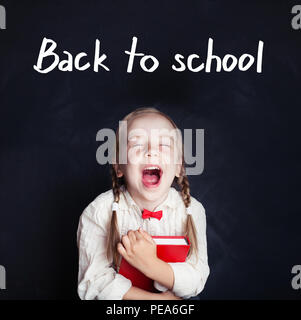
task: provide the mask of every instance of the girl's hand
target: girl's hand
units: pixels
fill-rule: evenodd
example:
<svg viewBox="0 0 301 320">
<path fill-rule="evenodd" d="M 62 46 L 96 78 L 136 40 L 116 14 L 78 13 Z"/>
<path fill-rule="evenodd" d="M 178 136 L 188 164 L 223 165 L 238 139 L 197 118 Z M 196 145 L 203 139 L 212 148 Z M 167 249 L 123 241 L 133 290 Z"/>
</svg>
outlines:
<svg viewBox="0 0 301 320">
<path fill-rule="evenodd" d="M 144 273 L 150 268 L 151 268 L 153 263 L 157 260 L 156 248 L 156 244 L 152 238 L 148 233 L 144 231 L 140 228 L 140 229 L 136 231 L 130 230 L 126 235 L 122 237 L 122 243 L 118 243 L 117 248 L 118 252 L 133 266 L 139 270 Z"/>
</svg>

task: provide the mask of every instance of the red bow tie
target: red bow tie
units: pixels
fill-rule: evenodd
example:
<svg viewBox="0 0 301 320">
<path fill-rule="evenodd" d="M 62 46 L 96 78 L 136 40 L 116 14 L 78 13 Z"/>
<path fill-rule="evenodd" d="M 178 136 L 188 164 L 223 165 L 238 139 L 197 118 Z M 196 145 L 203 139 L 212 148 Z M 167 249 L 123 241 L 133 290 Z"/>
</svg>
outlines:
<svg viewBox="0 0 301 320">
<path fill-rule="evenodd" d="M 144 209 L 142 215 L 142 217 L 143 219 L 152 218 L 150 217 L 155 218 L 159 220 L 162 218 L 162 210 L 154 212 L 150 211 L 146 209 Z"/>
</svg>

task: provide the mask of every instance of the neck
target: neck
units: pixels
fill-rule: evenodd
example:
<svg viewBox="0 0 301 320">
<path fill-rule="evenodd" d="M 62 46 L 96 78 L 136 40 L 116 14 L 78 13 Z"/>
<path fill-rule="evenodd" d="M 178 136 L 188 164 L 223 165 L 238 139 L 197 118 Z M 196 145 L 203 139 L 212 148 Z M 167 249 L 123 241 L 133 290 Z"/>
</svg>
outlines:
<svg viewBox="0 0 301 320">
<path fill-rule="evenodd" d="M 164 195 L 157 199 L 152 200 L 146 199 L 139 194 L 136 194 L 128 190 L 132 198 L 139 207 L 142 213 L 143 209 L 146 209 L 150 211 L 155 211 L 157 207 L 165 201 L 168 195 L 168 190 Z"/>
</svg>

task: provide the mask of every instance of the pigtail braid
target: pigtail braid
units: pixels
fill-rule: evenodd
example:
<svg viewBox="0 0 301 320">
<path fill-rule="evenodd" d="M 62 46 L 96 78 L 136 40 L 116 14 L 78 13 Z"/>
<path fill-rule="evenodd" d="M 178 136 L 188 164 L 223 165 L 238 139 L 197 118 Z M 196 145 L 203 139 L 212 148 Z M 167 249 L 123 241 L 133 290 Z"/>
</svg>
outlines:
<svg viewBox="0 0 301 320">
<path fill-rule="evenodd" d="M 119 255 L 117 249 L 117 245 L 120 241 L 117 218 L 117 214 L 115 210 L 113 210 L 109 227 L 108 237 L 107 244 L 107 257 L 109 260 L 112 259 L 114 268 L 117 268 L 119 260 Z M 120 198 L 120 184 L 117 176 L 115 171 L 113 167 L 111 167 L 112 187 L 112 189 L 114 197 L 114 201 L 118 203 Z"/>
<path fill-rule="evenodd" d="M 192 217 L 193 216 L 189 214 L 187 217 L 186 221 L 185 234 L 189 239 L 191 243 L 191 245 L 188 256 L 189 258 L 194 252 L 197 257 L 198 248 L 197 235 L 194 222 Z M 179 185 L 182 198 L 186 208 L 190 205 L 191 201 L 190 194 L 190 188 L 188 178 L 185 172 L 185 169 L 183 165 L 182 166 L 180 175 L 177 179 L 177 184 Z"/>
</svg>

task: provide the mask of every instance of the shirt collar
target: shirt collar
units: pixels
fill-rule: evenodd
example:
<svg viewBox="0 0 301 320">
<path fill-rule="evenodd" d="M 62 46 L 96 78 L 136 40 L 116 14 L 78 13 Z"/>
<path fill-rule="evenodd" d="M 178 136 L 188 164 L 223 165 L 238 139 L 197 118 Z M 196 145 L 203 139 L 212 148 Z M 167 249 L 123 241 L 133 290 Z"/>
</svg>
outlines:
<svg viewBox="0 0 301 320">
<path fill-rule="evenodd" d="M 171 208 L 175 208 L 178 206 L 178 202 L 180 197 L 178 192 L 174 187 L 170 187 L 168 194 L 165 200 L 154 209 L 154 211 L 163 210 L 167 207 Z M 140 212 L 140 209 L 136 202 L 133 199 L 128 191 L 123 184 L 120 188 L 121 192 L 121 194 L 125 197 L 121 197 L 120 200 L 123 198 L 123 201 L 119 201 L 119 204 L 121 208 L 133 207 Z"/>
</svg>

